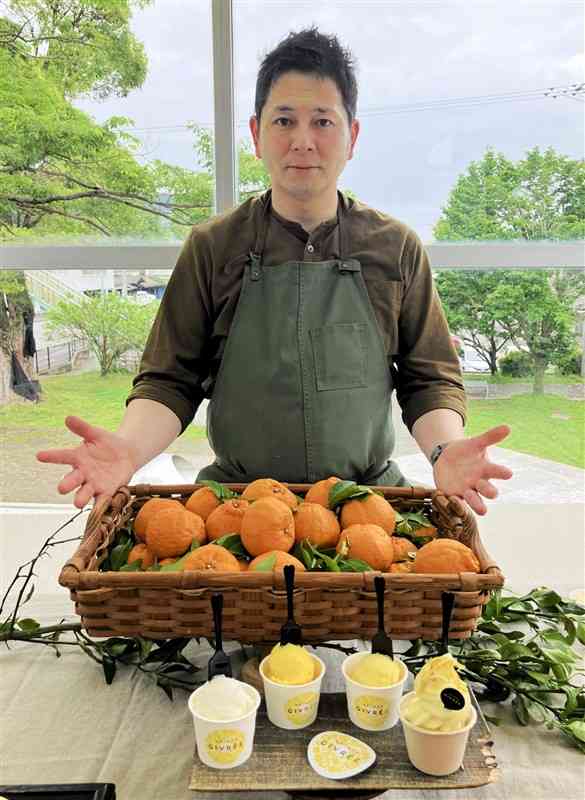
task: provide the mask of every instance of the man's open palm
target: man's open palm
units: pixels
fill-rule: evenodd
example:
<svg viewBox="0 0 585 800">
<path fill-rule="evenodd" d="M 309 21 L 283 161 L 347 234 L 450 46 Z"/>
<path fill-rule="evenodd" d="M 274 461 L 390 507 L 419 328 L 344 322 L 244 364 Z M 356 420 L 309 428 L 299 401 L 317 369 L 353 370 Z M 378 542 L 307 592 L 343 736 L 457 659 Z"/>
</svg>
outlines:
<svg viewBox="0 0 585 800">
<path fill-rule="evenodd" d="M 77 489 L 74 500 L 75 507 L 83 508 L 93 496 L 97 499 L 106 495 L 111 496 L 122 485 L 127 483 L 136 470 L 131 448 L 123 438 L 102 428 L 92 425 L 78 417 L 70 416 L 64 421 L 68 429 L 84 440 L 77 447 L 41 451 L 37 453 L 37 459 L 42 462 L 69 465 L 73 468 L 59 483 L 58 490 L 63 495 Z"/>
<path fill-rule="evenodd" d="M 500 425 L 477 436 L 450 442 L 435 464 L 433 471 L 436 487 L 447 495 L 455 495 L 463 498 L 476 513 L 484 515 L 487 509 L 482 496 L 493 500 L 498 494 L 498 489 L 491 483 L 492 479 L 508 479 L 512 477 L 512 471 L 508 468 L 491 462 L 487 455 L 487 448 L 500 442 L 510 434 L 510 428 L 506 425 Z"/>
</svg>

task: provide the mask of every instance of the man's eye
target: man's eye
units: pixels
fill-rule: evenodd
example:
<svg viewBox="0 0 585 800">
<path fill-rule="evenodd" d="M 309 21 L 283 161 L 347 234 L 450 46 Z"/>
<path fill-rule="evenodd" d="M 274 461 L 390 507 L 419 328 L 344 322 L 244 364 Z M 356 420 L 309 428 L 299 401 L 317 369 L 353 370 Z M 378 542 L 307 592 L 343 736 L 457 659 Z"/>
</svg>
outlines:
<svg viewBox="0 0 585 800">
<path fill-rule="evenodd" d="M 288 124 L 292 121 L 288 118 L 282 117 L 274 119 L 274 124 L 277 125 L 284 127 L 288 126 Z"/>
<path fill-rule="evenodd" d="M 317 124 L 321 127 L 326 127 L 333 126 L 334 123 L 330 119 L 324 118 L 322 118 L 317 120 Z"/>
</svg>

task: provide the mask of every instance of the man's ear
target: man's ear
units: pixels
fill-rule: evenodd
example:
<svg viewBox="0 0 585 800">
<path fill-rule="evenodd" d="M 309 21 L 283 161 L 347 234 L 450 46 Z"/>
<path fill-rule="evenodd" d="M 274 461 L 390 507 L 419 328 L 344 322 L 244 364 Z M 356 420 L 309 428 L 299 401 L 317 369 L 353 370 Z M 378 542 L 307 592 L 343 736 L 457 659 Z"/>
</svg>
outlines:
<svg viewBox="0 0 585 800">
<path fill-rule="evenodd" d="M 261 155 L 259 139 L 259 122 L 254 114 L 249 118 L 249 126 L 254 145 L 255 154 L 257 158 L 261 158 Z"/>
<path fill-rule="evenodd" d="M 350 145 L 349 149 L 348 160 L 352 158 L 354 153 L 354 149 L 356 144 L 360 129 L 360 124 L 358 120 L 354 119 L 350 126 Z"/>
</svg>

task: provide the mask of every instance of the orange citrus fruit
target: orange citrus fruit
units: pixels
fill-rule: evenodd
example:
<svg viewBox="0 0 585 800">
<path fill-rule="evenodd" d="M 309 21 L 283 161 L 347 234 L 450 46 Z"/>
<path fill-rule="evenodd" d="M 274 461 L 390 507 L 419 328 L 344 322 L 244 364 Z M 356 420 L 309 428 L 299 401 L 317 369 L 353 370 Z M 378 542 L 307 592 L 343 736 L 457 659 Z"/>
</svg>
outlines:
<svg viewBox="0 0 585 800">
<path fill-rule="evenodd" d="M 340 527 L 336 516 L 332 511 L 320 504 L 312 502 L 303 502 L 294 513 L 295 537 L 297 542 L 307 539 L 314 545 L 318 547 L 330 548 L 336 546 L 340 535 Z"/>
<path fill-rule="evenodd" d="M 297 571 L 306 571 L 305 567 L 299 559 L 289 553 L 277 550 L 273 550 L 256 557 L 249 563 L 248 571 L 268 571 L 260 569 L 263 565 L 274 561 L 271 571 L 283 571 L 284 566 L 289 565 L 293 565 Z"/>
<path fill-rule="evenodd" d="M 140 541 L 145 542 L 146 526 L 151 516 L 157 509 L 169 507 L 174 507 L 178 506 L 183 507 L 179 501 L 168 498 L 151 498 L 145 502 L 139 510 L 134 520 L 133 526 L 135 535 Z"/>
<path fill-rule="evenodd" d="M 201 517 L 180 507 L 181 508 L 162 508 L 154 513 L 147 524 L 146 539 L 149 549 L 160 558 L 176 557 L 184 554 L 189 548 L 193 541 L 200 543 L 206 540 L 205 525 Z"/>
<path fill-rule="evenodd" d="M 242 494 L 242 498 L 251 502 L 267 497 L 271 497 L 279 499 L 292 509 L 295 509 L 298 505 L 298 499 L 285 485 L 274 479 L 268 478 L 262 478 L 251 482 L 246 488 Z"/>
<path fill-rule="evenodd" d="M 478 574 L 481 570 L 478 558 L 469 547 L 453 539 L 442 538 L 433 540 L 419 549 L 414 560 L 413 572 L 417 573 L 440 574 L 447 574 L 463 572 L 474 572 Z"/>
<path fill-rule="evenodd" d="M 337 547 L 337 551 L 342 553 L 345 557 L 358 559 L 366 562 L 375 570 L 388 571 L 393 559 L 393 547 L 391 539 L 380 525 L 370 524 L 356 524 L 350 526 L 342 531 Z"/>
<path fill-rule="evenodd" d="M 210 513 L 220 505 L 220 501 L 210 487 L 205 486 L 192 493 L 184 505 L 186 509 L 200 516 L 205 522 Z"/>
<path fill-rule="evenodd" d="M 144 543 L 138 543 L 130 551 L 128 555 L 127 563 L 130 564 L 137 560 L 141 560 L 141 569 L 145 570 L 154 564 L 155 559 L 153 554 Z"/>
<path fill-rule="evenodd" d="M 290 550 L 295 540 L 295 528 L 293 514 L 290 508 L 281 501 L 272 497 L 264 497 L 251 504 L 244 512 L 241 530 L 241 540 L 246 550 L 253 556 L 257 556 L 272 550 L 281 550 L 286 552 Z"/>
<path fill-rule="evenodd" d="M 227 534 L 241 532 L 241 525 L 244 512 L 249 505 L 248 501 L 243 499 L 232 499 L 222 503 L 210 513 L 206 521 L 206 528 L 209 541 L 215 540 Z"/>
<path fill-rule="evenodd" d="M 413 570 L 413 561 L 407 561 L 393 562 L 390 566 L 390 573 L 411 573 Z"/>
<path fill-rule="evenodd" d="M 429 537 L 436 538 L 438 532 L 436 527 L 432 526 L 428 526 L 424 527 L 418 528 L 413 531 L 411 535 L 419 537 Z"/>
<path fill-rule="evenodd" d="M 189 554 L 183 563 L 183 570 L 190 571 L 204 570 L 216 572 L 240 572 L 240 567 L 238 561 L 233 554 L 229 552 L 226 548 L 213 544 L 207 544 L 195 550 Z"/>
<path fill-rule="evenodd" d="M 394 562 L 398 562 L 410 560 L 409 554 L 416 554 L 418 549 L 408 538 L 397 536 L 392 536 L 391 539 L 394 550 L 394 554 L 393 558 Z"/>
<path fill-rule="evenodd" d="M 395 531 L 396 516 L 393 508 L 387 500 L 378 494 L 373 493 L 361 498 L 349 500 L 343 504 L 340 516 L 342 530 L 354 524 L 374 524 L 382 527 L 389 536 Z"/>
<path fill-rule="evenodd" d="M 305 502 L 317 503 L 329 509 L 329 503 L 328 501 L 330 488 L 342 479 L 333 476 L 317 482 L 312 485 L 305 496 Z"/>
</svg>

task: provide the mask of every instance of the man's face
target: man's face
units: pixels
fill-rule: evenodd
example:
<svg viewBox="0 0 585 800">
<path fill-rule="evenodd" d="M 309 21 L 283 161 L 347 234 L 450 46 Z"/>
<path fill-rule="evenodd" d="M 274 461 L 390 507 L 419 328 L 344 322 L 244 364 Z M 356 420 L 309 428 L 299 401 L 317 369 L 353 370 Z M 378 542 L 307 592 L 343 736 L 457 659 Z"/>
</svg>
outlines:
<svg viewBox="0 0 585 800">
<path fill-rule="evenodd" d="M 305 202 L 336 191 L 338 178 L 353 153 L 360 125 L 355 119 L 350 126 L 340 92 L 332 80 L 296 72 L 290 72 L 283 75 L 273 86 L 262 111 L 260 125 L 254 115 L 250 121 L 250 128 L 254 142 L 256 155 L 262 159 L 270 175 L 273 191 L 286 194 L 292 199 Z"/>
</svg>

